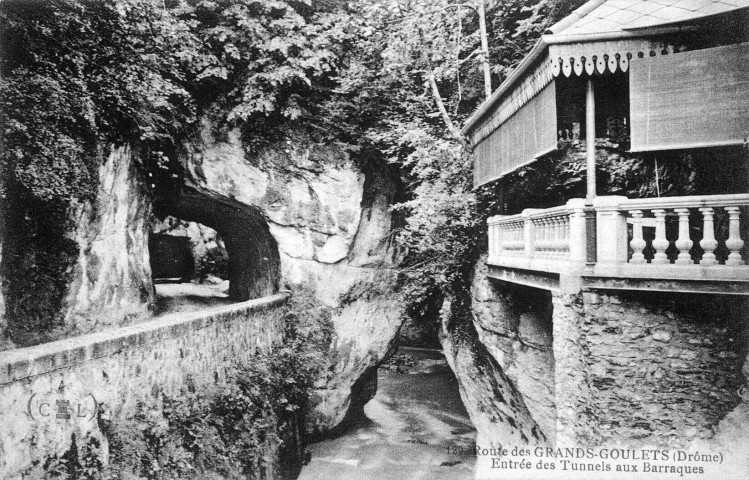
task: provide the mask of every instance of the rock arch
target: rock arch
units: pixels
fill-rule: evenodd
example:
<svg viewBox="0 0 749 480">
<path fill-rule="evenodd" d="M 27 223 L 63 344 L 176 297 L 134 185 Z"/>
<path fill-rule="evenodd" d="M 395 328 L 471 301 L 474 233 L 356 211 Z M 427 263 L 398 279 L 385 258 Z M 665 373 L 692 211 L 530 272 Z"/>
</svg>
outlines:
<svg viewBox="0 0 749 480">
<path fill-rule="evenodd" d="M 229 297 L 237 302 L 261 297 L 275 293 L 278 289 L 280 278 L 280 263 L 278 247 L 261 212 L 253 206 L 235 204 L 227 200 L 212 197 L 194 190 L 190 190 L 159 205 L 159 213 L 174 216 L 184 220 L 200 223 L 216 230 L 224 240 L 228 255 Z"/>
</svg>

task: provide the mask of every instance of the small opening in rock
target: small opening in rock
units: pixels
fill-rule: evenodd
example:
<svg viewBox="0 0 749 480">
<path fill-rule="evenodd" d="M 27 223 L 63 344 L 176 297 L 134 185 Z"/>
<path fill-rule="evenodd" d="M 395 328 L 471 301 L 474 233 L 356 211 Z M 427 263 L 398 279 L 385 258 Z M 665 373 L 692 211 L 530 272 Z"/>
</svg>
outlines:
<svg viewBox="0 0 749 480">
<path fill-rule="evenodd" d="M 224 241 L 216 230 L 199 223 L 184 220 L 171 216 L 167 216 L 161 219 L 155 217 L 151 223 L 151 232 L 149 238 L 149 251 L 151 270 L 156 292 L 156 314 L 230 303 L 229 295 L 228 256 Z"/>
<path fill-rule="evenodd" d="M 157 203 L 149 241 L 150 260 L 157 297 L 155 314 L 193 310 L 263 297 L 277 292 L 280 276 L 278 247 L 262 214 L 252 207 L 235 205 L 191 190 Z"/>
</svg>

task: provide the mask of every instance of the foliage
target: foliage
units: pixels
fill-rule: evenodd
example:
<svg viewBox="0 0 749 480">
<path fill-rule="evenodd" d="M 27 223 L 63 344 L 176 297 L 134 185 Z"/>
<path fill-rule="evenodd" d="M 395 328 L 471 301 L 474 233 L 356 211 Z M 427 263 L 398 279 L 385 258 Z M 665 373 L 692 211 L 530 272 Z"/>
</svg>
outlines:
<svg viewBox="0 0 749 480">
<path fill-rule="evenodd" d="M 100 442 L 96 438 L 90 437 L 85 437 L 85 441 L 80 451 L 78 449 L 75 435 L 73 435 L 71 441 L 71 446 L 66 452 L 61 455 L 53 455 L 45 461 L 44 470 L 44 480 L 100 480 L 102 468 L 101 455 L 102 454 Z"/>
<path fill-rule="evenodd" d="M 109 443 L 110 465 L 102 467 L 100 443 L 90 438 L 79 453 L 74 440 L 70 450 L 60 457 L 51 457 L 45 464 L 45 479 L 86 480 L 144 479 L 157 480 L 212 478 L 220 479 L 295 478 L 301 465 L 305 443 L 304 423 L 310 387 L 330 361 L 328 353 L 333 337 L 329 310 L 318 305 L 306 289 L 301 289 L 290 301 L 285 313 L 287 329 L 283 340 L 268 353 L 258 353 L 250 362 L 233 365 L 216 384 L 195 387 L 189 380 L 186 389 L 176 395 L 163 397 L 161 409 L 151 409 L 141 405 L 135 415 L 129 418 L 100 419 L 100 426 Z"/>
<path fill-rule="evenodd" d="M 3 132 L 0 148 L 0 193 L 6 200 L 0 208 L 0 236 L 5 243 L 2 267 L 12 334 L 17 339 L 26 330 L 35 330 L 47 338 L 60 323 L 67 282 L 78 248 L 70 237 L 75 225 L 70 221 L 80 204 L 93 202 L 98 186 L 98 168 L 111 143 L 134 142 L 157 195 L 173 195 L 180 189 L 180 172 L 175 157 L 183 139 L 191 134 L 200 115 L 212 113 L 228 126 L 241 126 L 254 146 L 277 139 L 289 125 L 301 125 L 315 131 L 348 130 L 334 121 L 323 128 L 312 124 L 314 119 L 331 117 L 320 110 L 336 85 L 335 76 L 348 45 L 350 23 L 334 4 L 318 8 L 306 2 L 243 0 L 221 2 L 142 0 L 53 0 L 48 2 L 9 0 L 0 3 L 0 45 L 3 61 L 0 70 L 0 122 Z M 49 292 L 40 302 L 28 293 Z"/>
<path fill-rule="evenodd" d="M 480 46 L 479 30 L 476 12 L 453 1 L 429 1 L 381 0 L 362 8 L 360 13 L 370 34 L 360 40 L 355 59 L 349 65 L 342 89 L 356 90 L 368 103 L 360 109 L 364 124 L 360 143 L 363 150 L 373 149 L 399 168 L 407 188 L 407 199 L 393 208 L 405 218 L 405 226 L 397 231 L 397 241 L 408 252 L 403 267 L 402 287 L 413 304 L 412 313 L 435 311 L 429 303 L 440 305 L 444 294 L 464 296 L 472 266 L 485 248 L 483 225 L 488 211 L 483 205 L 499 202 L 495 192 L 488 189 L 472 190 L 472 160 L 460 141 L 455 140 L 438 112 L 428 84 L 430 73 L 434 74 L 443 101 L 455 124 L 461 124 L 483 99 L 483 82 L 477 50 Z M 582 1 L 516 0 L 486 3 L 489 48 L 495 88 L 524 56 L 547 27 L 579 5 Z"/>
<path fill-rule="evenodd" d="M 107 475 L 118 478 L 126 475 L 147 479 L 202 478 L 207 474 L 220 478 L 270 478 L 277 467 L 277 449 L 295 445 L 299 434 L 301 409 L 306 399 L 305 383 L 297 371 L 298 363 L 294 356 L 283 350 L 269 355 L 260 355 L 247 365 L 236 366 L 229 371 L 227 380 L 216 385 L 164 398 L 163 411 L 141 410 L 134 418 L 114 421 L 105 430 L 110 442 L 111 470 Z"/>
<path fill-rule="evenodd" d="M 60 202 L 46 202 L 26 196 L 14 197 L 9 195 L 5 220 L 14 227 L 14 235 L 7 235 L 4 240 L 2 261 L 5 278 L 3 282 L 9 331 L 13 334 L 13 342 L 22 345 L 50 341 L 55 333 L 55 329 L 61 326 L 60 312 L 69 275 L 69 269 L 78 252 L 76 243 L 62 234 L 68 228 L 65 216 L 66 206 Z"/>
<path fill-rule="evenodd" d="M 337 84 L 335 80 L 345 52 L 352 46 L 352 19 L 341 10 L 305 2 L 273 0 L 236 0 L 228 2 L 197 2 L 181 11 L 178 18 L 194 20 L 194 31 L 206 49 L 198 56 L 191 86 L 199 103 L 228 125 L 241 127 L 249 144 L 255 148 L 277 139 L 292 128 L 303 128 L 319 134 L 322 129 L 315 124 L 322 118 L 320 108 Z"/>
<path fill-rule="evenodd" d="M 0 73 L 0 121 L 3 133 L 0 154 L 1 191 L 4 197 L 2 235 L 4 239 L 3 274 L 7 291 L 7 311 L 13 336 L 21 343 L 44 341 L 59 322 L 69 272 L 77 254 L 77 244 L 69 238 L 75 206 L 92 200 L 96 191 L 103 143 L 137 139 L 146 142 L 169 142 L 177 130 L 192 121 L 194 112 L 179 75 L 185 50 L 194 43 L 183 25 L 168 22 L 153 5 L 139 2 L 64 1 L 36 2 L 20 0 L 0 2 L 0 44 L 3 61 Z"/>
</svg>

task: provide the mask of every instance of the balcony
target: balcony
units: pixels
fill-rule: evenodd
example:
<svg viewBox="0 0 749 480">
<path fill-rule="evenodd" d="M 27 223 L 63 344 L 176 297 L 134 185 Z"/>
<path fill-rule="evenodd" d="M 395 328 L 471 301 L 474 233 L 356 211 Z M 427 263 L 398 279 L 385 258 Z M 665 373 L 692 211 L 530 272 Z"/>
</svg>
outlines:
<svg viewBox="0 0 749 480">
<path fill-rule="evenodd" d="M 749 268 L 742 233 L 746 236 L 749 194 L 698 196 L 640 199 L 611 196 L 597 197 L 587 209 L 583 199 L 572 199 L 563 206 L 546 209 L 527 209 L 516 215 L 491 217 L 488 221 L 489 249 L 488 263 L 490 275 L 496 279 L 560 291 L 575 291 L 581 288 L 671 291 L 707 293 L 749 294 Z"/>
</svg>

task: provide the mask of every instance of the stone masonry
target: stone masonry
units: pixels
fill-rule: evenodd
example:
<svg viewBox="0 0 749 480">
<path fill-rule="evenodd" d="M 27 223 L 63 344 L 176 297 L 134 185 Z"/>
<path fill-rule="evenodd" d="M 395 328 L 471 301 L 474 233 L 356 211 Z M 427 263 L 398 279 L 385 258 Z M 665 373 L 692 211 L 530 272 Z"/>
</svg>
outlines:
<svg viewBox="0 0 749 480">
<path fill-rule="evenodd" d="M 283 305 L 288 297 L 281 294 L 196 313 L 168 315 L 148 322 L 45 344 L 0 353 L 0 479 L 39 478 L 41 467 L 48 456 L 65 452 L 70 447 L 73 434 L 79 441 L 90 435 L 106 445 L 98 423 L 100 419 L 113 416 L 124 417 L 135 412 L 138 404 L 159 410 L 162 393 L 172 394 L 189 385 L 199 386 L 215 382 L 233 363 L 250 361 L 257 353 L 270 351 L 282 340 L 284 329 Z"/>
<path fill-rule="evenodd" d="M 493 281 L 486 278 L 484 261 L 479 261 L 472 287 L 472 319 L 480 341 L 520 393 L 532 417 L 552 444 L 580 446 L 624 445 L 663 448 L 685 448 L 731 442 L 732 426 L 746 416 L 746 388 L 749 371 L 746 361 L 749 348 L 749 327 L 746 323 L 749 301 L 740 296 L 648 292 L 594 291 L 559 293 Z"/>
</svg>

